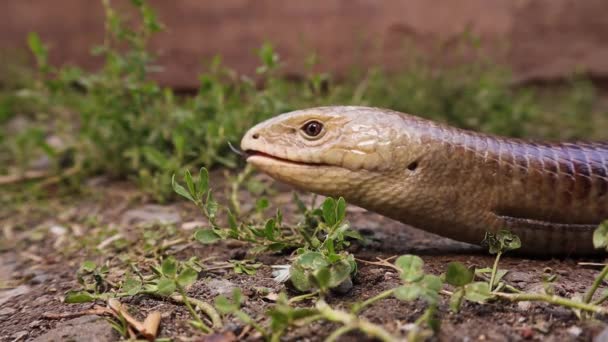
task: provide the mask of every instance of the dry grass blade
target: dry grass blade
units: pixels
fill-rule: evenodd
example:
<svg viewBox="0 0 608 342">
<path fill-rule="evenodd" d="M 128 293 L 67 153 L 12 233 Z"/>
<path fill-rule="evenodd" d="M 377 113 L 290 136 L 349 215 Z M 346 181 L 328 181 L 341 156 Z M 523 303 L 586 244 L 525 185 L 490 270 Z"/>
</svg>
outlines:
<svg viewBox="0 0 608 342">
<path fill-rule="evenodd" d="M 144 321 L 143 326 L 144 324 L 144 330 L 140 333 L 144 336 L 149 339 L 154 339 L 157 335 L 160 324 L 161 318 L 161 313 L 157 311 L 153 311 L 148 315 Z"/>
<path fill-rule="evenodd" d="M 60 319 L 75 318 L 88 315 L 100 315 L 98 316 L 107 315 L 112 315 L 115 313 L 106 307 L 96 306 L 92 309 L 82 311 L 65 313 L 52 313 L 46 312 L 42 314 L 42 317 L 46 319 Z"/>
<path fill-rule="evenodd" d="M 117 299 L 112 298 L 108 300 L 108 306 L 118 315 L 122 316 L 129 325 L 148 340 L 153 341 L 156 337 L 158 330 L 161 318 L 160 312 L 154 311 L 148 315 L 143 323 L 139 321 L 130 314 L 127 310 L 126 306 L 120 303 Z"/>
</svg>

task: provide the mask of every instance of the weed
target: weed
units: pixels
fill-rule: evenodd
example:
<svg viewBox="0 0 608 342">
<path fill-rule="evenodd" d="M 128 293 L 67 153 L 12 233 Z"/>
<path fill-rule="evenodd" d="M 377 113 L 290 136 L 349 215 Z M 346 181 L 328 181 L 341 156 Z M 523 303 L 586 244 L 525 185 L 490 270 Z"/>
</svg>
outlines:
<svg viewBox="0 0 608 342">
<path fill-rule="evenodd" d="M 236 218 L 228 208 L 218 205 L 209 186 L 208 171 L 202 167 L 196 181 L 187 169 L 184 173 L 184 186 L 175 181 L 175 176 L 172 181 L 174 191 L 197 205 L 211 224 L 211 228 L 197 230 L 194 235 L 194 239 L 206 245 L 225 239 L 234 239 L 255 244 L 249 251 L 254 254 L 267 251 L 278 252 L 288 249 L 296 249 L 296 255 L 289 269 L 290 279 L 295 288 L 304 292 L 315 289 L 323 293 L 350 280 L 351 275 L 356 272 L 356 264 L 352 255 L 344 250 L 349 244 L 348 238 L 360 239 L 359 234 L 351 230 L 345 220 L 346 204 L 343 198 L 335 199 L 327 198 L 319 208 L 309 210 L 296 198 L 300 207 L 303 211 L 304 220 L 297 227 L 285 227 L 282 223 L 282 213 L 278 211 L 274 218 L 270 218 L 262 224 L 237 222 Z M 226 212 L 228 227 L 224 228 L 217 221 L 219 212 Z M 243 181 L 237 177 L 238 183 Z M 237 202 L 233 207 L 239 207 Z"/>
<path fill-rule="evenodd" d="M 33 120 L 31 130 L 14 132 L 4 128 L 0 133 L 2 159 L 0 165 L 16 164 L 19 168 L 0 171 L 23 173 L 34 159 L 44 154 L 54 161 L 55 171 L 64 174 L 67 165 L 73 166 L 71 178 L 101 173 L 115 177 L 132 179 L 157 201 L 164 201 L 170 198 L 170 176 L 184 167 L 190 168 L 222 166 L 235 167 L 238 163 L 228 152 L 227 142 L 237 142 L 245 131 L 256 122 L 282 112 L 318 105 L 352 104 L 384 107 L 420 115 L 460 127 L 519 137 L 581 138 L 602 132 L 601 118 L 593 104 L 597 102 L 593 84 L 580 77 L 574 77 L 566 88 L 544 96 L 533 87 L 513 87 L 509 70 L 483 60 L 450 67 L 438 67 L 416 57 L 401 70 L 389 73 L 374 67 L 367 74 L 355 73 L 340 82 L 334 82 L 330 74 L 309 71 L 302 82 L 293 82 L 281 77 L 282 60 L 270 43 L 265 43 L 257 52 L 261 66 L 256 69 L 257 83 L 223 66 L 220 57 L 213 59 L 208 70 L 199 76 L 200 86 L 195 96 L 185 97 L 152 81 L 150 75 L 159 70 L 153 53 L 148 48 L 148 40 L 164 27 L 147 1 L 131 1 L 139 18 L 134 24 L 103 0 L 106 18 L 104 42 L 93 49 L 93 54 L 105 62 L 100 70 L 90 73 L 69 65 L 58 67 L 49 63 L 50 50 L 34 32 L 28 38 L 28 44 L 39 69 L 34 80 L 20 83 L 18 91 L 11 89 L 6 96 L 0 95 L 0 114 L 0 122 L 6 122 L 23 103 L 33 103 L 36 111 L 50 114 Z M 45 138 L 58 134 L 63 145 L 51 148 Z M 306 64 L 309 70 L 321 61 L 312 54 Z M 463 48 L 476 48 L 466 42 Z"/>
</svg>

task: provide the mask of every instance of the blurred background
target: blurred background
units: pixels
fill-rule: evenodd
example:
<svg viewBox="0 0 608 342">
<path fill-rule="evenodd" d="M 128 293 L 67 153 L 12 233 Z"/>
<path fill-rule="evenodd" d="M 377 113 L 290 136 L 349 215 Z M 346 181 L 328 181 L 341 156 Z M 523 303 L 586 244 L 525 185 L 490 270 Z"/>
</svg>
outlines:
<svg viewBox="0 0 608 342">
<path fill-rule="evenodd" d="M 159 63 L 165 71 L 155 77 L 163 84 L 178 88 L 198 88 L 198 81 L 194 74 L 205 67 L 204 62 L 220 54 L 226 65 L 241 73 L 252 73 L 258 62 L 254 52 L 265 42 L 272 42 L 285 62 L 285 73 L 302 76 L 305 59 L 314 51 L 322 62 L 321 68 L 337 75 L 347 74 L 352 66 L 382 66 L 390 70 L 401 68 L 412 46 L 433 61 L 454 58 L 463 51 L 456 51 L 464 32 L 479 40 L 488 56 L 511 67 L 517 81 L 541 81 L 566 79 L 576 72 L 586 72 L 598 80 L 608 76 L 608 19 L 598 14 L 606 12 L 607 6 L 603 0 L 498 0 L 490 2 L 482 0 L 463 0 L 456 3 L 448 0 L 375 1 L 371 0 L 291 1 L 247 0 L 209 1 L 183 0 L 171 2 L 156 0 L 150 2 L 167 28 L 152 39 L 150 47 L 159 54 Z M 6 0 L 0 24 L 0 48 L 5 51 L 26 49 L 26 35 L 34 30 L 52 47 L 51 61 L 55 63 L 73 63 L 91 68 L 100 66 L 100 61 L 90 56 L 90 48 L 104 39 L 104 12 L 101 1 L 61 0 L 55 2 Z M 130 12 L 128 1 L 113 1 L 119 12 Z"/>
<path fill-rule="evenodd" d="M 321 105 L 353 104 L 385 107 L 484 132 L 535 139 L 607 139 L 608 18 L 600 14 L 608 10 L 604 0 L 550 0 L 374 1 L 370 0 L 294 1 L 247 0 L 209 1 L 78 0 L 32 1 L 8 0 L 3 3 L 0 26 L 0 173 L 7 183 L 53 176 L 58 183 L 76 186 L 93 175 L 132 180 L 159 202 L 171 197 L 170 176 L 184 168 L 213 167 L 235 168 L 242 164 L 229 150 L 227 142 L 237 144 L 245 130 L 262 120 L 282 112 Z"/>
<path fill-rule="evenodd" d="M 333 339 L 346 332 L 345 340 L 361 340 L 364 336 L 350 331 L 364 325 L 355 315 L 369 318 L 367 332 L 385 330 L 413 340 L 553 340 L 600 340 L 608 334 L 605 318 L 580 314 L 583 289 L 589 302 L 607 268 L 593 281 L 596 263 L 578 263 L 576 259 L 503 259 L 497 272 L 498 259 L 463 244 L 431 235 L 333 199 L 315 201 L 316 195 L 295 192 L 248 167 L 228 145 L 238 146 L 244 132 L 260 121 L 288 111 L 324 105 L 358 105 L 384 107 L 474 131 L 528 139 L 565 140 L 608 139 L 608 0 L 28 0 L 0 1 L 0 341 L 111 341 L 134 336 L 130 325 L 151 340 L 159 331 L 159 340 L 237 341 L 266 339 L 291 341 Z M 509 304 L 494 299 L 538 298 L 575 307 L 573 311 L 525 302 Z M 439 300 L 440 278 L 432 276 L 446 270 L 459 286 L 450 286 L 453 296 Z M 273 270 L 302 282 L 296 289 L 313 292 L 303 295 L 273 280 Z M 310 297 L 328 298 L 331 322 L 318 322 L 323 304 Z M 419 252 L 425 261 L 409 255 L 388 269 L 394 255 Z M 500 232 L 496 237 L 511 248 L 517 240 Z M 495 296 L 489 292 L 513 290 L 524 294 Z M 127 306 L 141 327 L 124 318 Z M 464 304 L 463 299 L 480 303 L 491 297 L 492 305 Z M 347 213 L 355 233 L 341 220 Z M 387 301 L 372 308 L 362 307 L 381 299 Z M 360 233 L 366 237 L 361 243 L 350 240 Z M 209 314 L 212 302 L 222 314 Z M 178 193 L 196 203 L 178 201 Z M 605 312 L 606 307 L 592 307 L 594 312 Z M 607 300 L 604 293 L 593 305 Z M 476 194 L 462 194 L 474 202 Z M 189 304 L 201 308 L 201 317 Z"/>
</svg>

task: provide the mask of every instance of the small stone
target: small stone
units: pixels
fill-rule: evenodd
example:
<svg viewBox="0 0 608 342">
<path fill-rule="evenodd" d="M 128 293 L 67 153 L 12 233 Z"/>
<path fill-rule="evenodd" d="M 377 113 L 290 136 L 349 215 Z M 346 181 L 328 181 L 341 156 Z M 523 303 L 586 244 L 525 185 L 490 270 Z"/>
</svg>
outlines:
<svg viewBox="0 0 608 342">
<path fill-rule="evenodd" d="M 14 297 L 26 294 L 31 290 L 29 286 L 23 285 L 21 285 L 17 287 L 10 290 L 4 291 L 0 291 L 0 306 L 6 302 L 10 299 Z"/>
<path fill-rule="evenodd" d="M 81 341 L 102 342 L 117 341 L 117 335 L 110 325 L 102 318 L 98 316 L 84 316 L 63 322 L 55 328 L 49 331 L 33 340 L 35 342 L 58 341 Z"/>
<path fill-rule="evenodd" d="M 398 328 L 402 331 L 406 332 L 411 331 L 411 330 L 416 328 L 417 327 L 416 324 L 412 323 L 407 323 L 402 325 Z"/>
<path fill-rule="evenodd" d="M 10 337 L 13 339 L 12 342 L 17 342 L 25 339 L 28 335 L 29 334 L 28 331 L 20 331 L 15 333 Z"/>
<path fill-rule="evenodd" d="M 0 309 L 0 316 L 10 315 L 16 312 L 17 310 L 13 308 L 9 307 L 4 308 Z"/>
<path fill-rule="evenodd" d="M 532 339 L 534 336 L 534 331 L 531 327 L 527 326 L 520 330 L 520 335 L 525 339 Z"/>
<path fill-rule="evenodd" d="M 44 283 L 49 279 L 49 275 L 45 273 L 41 272 L 35 272 L 34 278 L 30 279 L 29 283 L 35 285 Z"/>
<path fill-rule="evenodd" d="M 36 320 L 31 322 L 28 325 L 29 328 L 34 328 L 38 326 L 43 322 L 39 320 Z"/>
<path fill-rule="evenodd" d="M 146 205 L 129 210 L 123 214 L 121 221 L 122 225 L 147 224 L 175 224 L 181 221 L 181 217 L 175 208 L 169 206 L 153 205 Z"/>
<path fill-rule="evenodd" d="M 532 282 L 534 277 L 531 273 L 527 272 L 512 271 L 506 274 L 505 276 L 505 280 L 515 283 L 527 283 Z"/>
<path fill-rule="evenodd" d="M 342 295 L 347 293 L 353 288 L 353 284 L 351 278 L 349 277 L 341 283 L 336 287 L 332 289 L 333 292 Z"/>
<path fill-rule="evenodd" d="M 521 301 L 517 303 L 518 308 L 522 311 L 528 311 L 530 308 L 532 304 L 530 301 Z"/>
<path fill-rule="evenodd" d="M 577 337 L 581 335 L 582 331 L 582 330 L 580 327 L 576 326 L 572 326 L 566 330 L 572 336 L 576 338 Z"/>
<path fill-rule="evenodd" d="M 394 278 L 395 274 L 396 273 L 390 272 L 386 272 L 384 275 L 384 280 L 390 280 Z"/>
<path fill-rule="evenodd" d="M 202 221 L 191 221 L 189 222 L 185 222 L 181 225 L 181 229 L 186 230 L 193 230 L 197 228 L 201 228 L 207 226 L 208 224 Z"/>
<path fill-rule="evenodd" d="M 235 284 L 227 280 L 223 279 L 218 279 L 214 278 L 207 281 L 206 285 L 210 292 L 214 295 L 222 295 L 231 294 L 233 290 L 236 286 Z"/>
<path fill-rule="evenodd" d="M 608 327 L 606 327 L 597 335 L 593 338 L 593 342 L 604 342 L 608 341 Z"/>
<path fill-rule="evenodd" d="M 65 235 L 66 231 L 67 233 L 67 228 L 64 227 L 59 225 L 54 225 L 50 227 L 49 230 L 53 235 L 60 236 Z"/>
</svg>

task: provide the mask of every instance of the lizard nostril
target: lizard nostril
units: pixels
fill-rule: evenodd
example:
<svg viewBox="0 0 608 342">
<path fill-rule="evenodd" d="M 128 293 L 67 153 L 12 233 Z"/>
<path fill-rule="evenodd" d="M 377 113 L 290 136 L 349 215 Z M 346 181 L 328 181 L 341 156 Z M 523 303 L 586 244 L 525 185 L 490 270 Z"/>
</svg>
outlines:
<svg viewBox="0 0 608 342">
<path fill-rule="evenodd" d="M 259 135 L 260 134 L 256 133 L 252 135 L 253 140 L 254 139 L 258 139 L 259 137 Z"/>
</svg>

